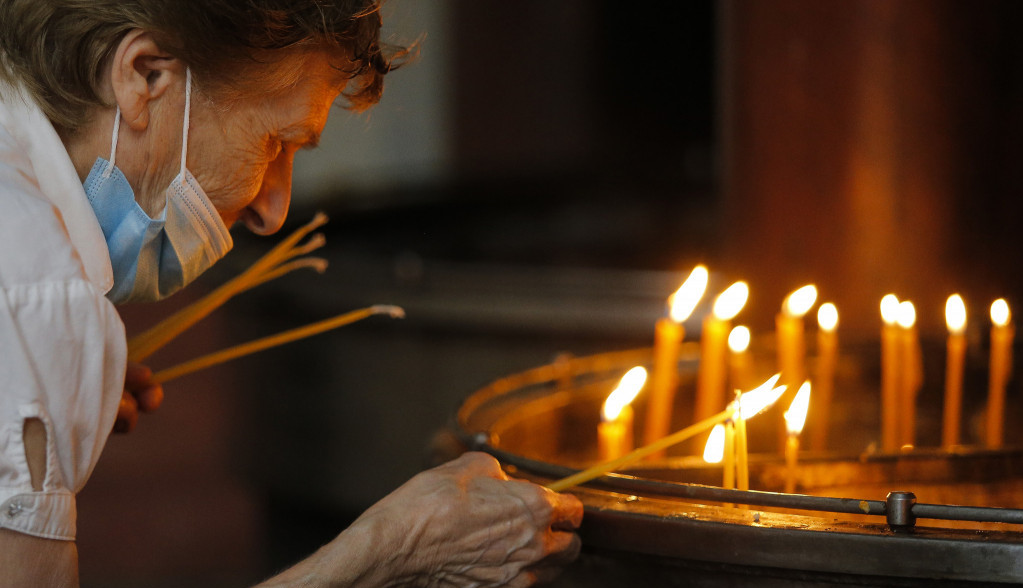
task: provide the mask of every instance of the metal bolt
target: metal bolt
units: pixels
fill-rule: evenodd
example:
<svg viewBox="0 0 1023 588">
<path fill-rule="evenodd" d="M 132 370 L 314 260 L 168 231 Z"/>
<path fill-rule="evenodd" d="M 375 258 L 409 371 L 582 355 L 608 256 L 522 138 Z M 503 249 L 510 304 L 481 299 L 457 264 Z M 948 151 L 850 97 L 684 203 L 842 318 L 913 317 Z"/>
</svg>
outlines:
<svg viewBox="0 0 1023 588">
<path fill-rule="evenodd" d="M 493 439 L 490 433 L 484 431 L 476 433 L 473 437 L 473 443 L 476 449 L 486 446 L 492 443 Z"/>
<path fill-rule="evenodd" d="M 886 519 L 889 526 L 895 529 L 911 527 L 915 526 L 916 518 L 912 511 L 913 507 L 916 502 L 916 497 L 914 493 L 905 491 L 893 491 L 888 494 L 886 500 Z"/>
</svg>

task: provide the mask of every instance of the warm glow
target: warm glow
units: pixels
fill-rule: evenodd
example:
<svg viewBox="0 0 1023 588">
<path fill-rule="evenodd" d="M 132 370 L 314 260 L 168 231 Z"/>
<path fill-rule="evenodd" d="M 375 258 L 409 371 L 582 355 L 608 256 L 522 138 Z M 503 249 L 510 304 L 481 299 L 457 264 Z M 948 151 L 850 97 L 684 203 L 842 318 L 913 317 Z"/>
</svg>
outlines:
<svg viewBox="0 0 1023 588">
<path fill-rule="evenodd" d="M 613 421 L 618 418 L 622 410 L 633 401 L 645 383 L 647 376 L 647 371 L 642 367 L 637 366 L 628 371 L 622 378 L 619 384 L 609 395 L 604 403 L 602 411 L 602 419 L 606 422 Z"/>
<path fill-rule="evenodd" d="M 741 311 L 748 298 L 749 292 L 748 285 L 742 281 L 737 281 L 720 294 L 715 301 L 713 309 L 713 314 L 717 319 L 724 320 L 730 320 Z"/>
<path fill-rule="evenodd" d="M 817 288 L 813 285 L 807 285 L 791 293 L 785 300 L 783 307 L 783 311 L 787 316 L 796 317 L 802 317 L 810 310 L 816 301 L 817 295 Z"/>
<path fill-rule="evenodd" d="M 723 424 L 717 424 L 712 430 L 710 434 L 703 453 L 703 459 L 709 463 L 720 463 L 724 457 L 725 433 L 725 428 Z"/>
<path fill-rule="evenodd" d="M 880 307 L 882 319 L 887 325 L 894 325 L 897 321 L 899 313 L 899 309 L 900 303 L 897 297 L 893 294 L 888 294 L 883 297 L 881 301 Z"/>
<path fill-rule="evenodd" d="M 707 286 L 709 275 L 707 268 L 701 264 L 694 268 L 689 276 L 676 292 L 671 297 L 670 317 L 673 321 L 681 323 L 688 319 L 690 315 L 704 294 Z"/>
<path fill-rule="evenodd" d="M 805 381 L 799 389 L 788 410 L 784 413 L 784 417 L 788 433 L 792 435 L 797 435 L 801 433 L 805 423 L 809 405 L 811 386 L 809 381 Z"/>
<path fill-rule="evenodd" d="M 780 374 L 776 374 L 762 385 L 748 392 L 741 394 L 738 400 L 740 415 L 745 421 L 771 407 L 785 391 L 786 385 L 775 387 L 775 385 L 780 378 Z"/>
<path fill-rule="evenodd" d="M 899 304 L 896 322 L 897 322 L 900 327 L 907 329 L 914 327 L 916 316 L 915 306 L 909 301 L 903 301 Z"/>
<path fill-rule="evenodd" d="M 751 334 L 748 327 L 739 325 L 733 328 L 730 333 L 728 339 L 728 345 L 730 350 L 734 353 L 741 353 L 747 350 L 751 341 Z"/>
<path fill-rule="evenodd" d="M 833 303 L 828 302 L 821 305 L 819 309 L 818 308 L 817 318 L 820 329 L 830 332 L 836 329 L 839 320 L 837 308 Z"/>
<path fill-rule="evenodd" d="M 946 323 L 949 331 L 954 334 L 961 334 L 965 326 L 967 317 L 966 308 L 962 297 L 958 294 L 954 294 L 947 299 L 945 310 Z"/>
<path fill-rule="evenodd" d="M 1007 325 L 1011 317 L 1011 314 L 1006 300 L 1001 298 L 994 301 L 991 306 L 990 313 L 992 322 L 998 326 L 1003 326 Z"/>
</svg>

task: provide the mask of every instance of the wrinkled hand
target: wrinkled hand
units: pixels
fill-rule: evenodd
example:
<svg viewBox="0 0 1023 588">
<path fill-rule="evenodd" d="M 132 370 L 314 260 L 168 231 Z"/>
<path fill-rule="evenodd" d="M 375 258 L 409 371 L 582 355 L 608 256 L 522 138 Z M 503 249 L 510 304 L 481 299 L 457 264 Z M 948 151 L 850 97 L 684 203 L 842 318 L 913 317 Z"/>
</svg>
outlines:
<svg viewBox="0 0 1023 588">
<path fill-rule="evenodd" d="M 129 362 L 127 366 L 124 390 L 121 399 L 113 431 L 117 433 L 127 433 L 133 430 L 138 421 L 139 411 L 148 413 L 157 410 L 162 402 L 164 396 L 162 386 L 152 382 L 152 372 L 150 368 L 140 364 Z"/>
<path fill-rule="evenodd" d="M 583 506 L 575 496 L 557 493 L 528 482 L 508 479 L 495 459 L 483 453 L 468 453 L 453 461 L 418 475 L 367 511 L 362 518 L 384 520 L 397 549 L 390 557 L 389 565 L 400 571 L 404 581 L 421 587 L 476 586 L 529 586 L 538 581 L 547 581 L 556 576 L 562 566 L 574 560 L 580 549 L 580 539 L 574 532 L 583 517 Z"/>
</svg>

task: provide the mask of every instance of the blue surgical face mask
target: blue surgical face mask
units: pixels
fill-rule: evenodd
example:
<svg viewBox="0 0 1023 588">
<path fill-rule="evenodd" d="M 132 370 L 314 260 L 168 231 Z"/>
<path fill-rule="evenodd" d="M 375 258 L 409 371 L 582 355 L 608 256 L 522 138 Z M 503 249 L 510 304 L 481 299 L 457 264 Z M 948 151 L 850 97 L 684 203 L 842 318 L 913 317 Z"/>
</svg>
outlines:
<svg viewBox="0 0 1023 588">
<path fill-rule="evenodd" d="M 114 286 L 106 295 L 113 303 L 159 300 L 181 289 L 220 259 L 231 249 L 233 242 L 227 227 L 194 177 L 186 168 L 187 144 L 189 124 L 191 84 L 190 70 L 186 70 L 186 89 L 180 172 L 165 191 L 165 204 L 155 218 L 151 218 L 138 204 L 131 186 L 115 164 L 120 112 L 118 107 L 113 132 L 110 160 L 98 158 L 84 184 L 86 194 L 99 222 L 107 244 L 113 269 Z"/>
</svg>

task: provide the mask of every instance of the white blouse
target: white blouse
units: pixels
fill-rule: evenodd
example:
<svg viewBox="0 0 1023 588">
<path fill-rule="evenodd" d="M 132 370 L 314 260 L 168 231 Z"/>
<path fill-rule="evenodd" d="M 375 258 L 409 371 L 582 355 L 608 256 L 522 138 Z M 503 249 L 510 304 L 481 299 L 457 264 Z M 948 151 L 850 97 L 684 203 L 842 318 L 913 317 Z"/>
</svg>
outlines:
<svg viewBox="0 0 1023 588">
<path fill-rule="evenodd" d="M 113 283 L 108 251 L 100 228 L 71 161 L 59 137 L 40 109 L 19 91 L 0 82 L 0 527 L 44 538 L 74 540 L 76 532 L 75 494 L 82 488 L 96 464 L 114 422 L 123 387 L 126 364 L 125 329 L 114 306 L 104 296 Z M 33 491 L 23 443 L 24 422 L 36 418 L 43 422 L 47 431 L 46 472 L 41 491 Z"/>
</svg>

